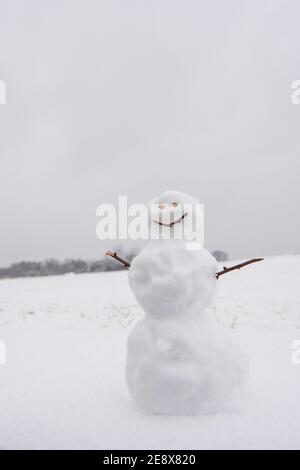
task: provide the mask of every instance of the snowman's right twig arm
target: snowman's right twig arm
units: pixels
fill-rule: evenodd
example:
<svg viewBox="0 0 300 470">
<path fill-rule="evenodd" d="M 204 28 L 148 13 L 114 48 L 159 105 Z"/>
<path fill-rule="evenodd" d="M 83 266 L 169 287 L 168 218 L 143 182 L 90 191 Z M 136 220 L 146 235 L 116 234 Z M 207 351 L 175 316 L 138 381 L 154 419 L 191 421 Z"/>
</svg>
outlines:
<svg viewBox="0 0 300 470">
<path fill-rule="evenodd" d="M 106 254 L 106 255 L 111 257 L 123 264 L 123 267 L 128 268 L 130 268 L 130 263 L 129 263 L 118 256 L 116 252 L 107 251 Z"/>
</svg>

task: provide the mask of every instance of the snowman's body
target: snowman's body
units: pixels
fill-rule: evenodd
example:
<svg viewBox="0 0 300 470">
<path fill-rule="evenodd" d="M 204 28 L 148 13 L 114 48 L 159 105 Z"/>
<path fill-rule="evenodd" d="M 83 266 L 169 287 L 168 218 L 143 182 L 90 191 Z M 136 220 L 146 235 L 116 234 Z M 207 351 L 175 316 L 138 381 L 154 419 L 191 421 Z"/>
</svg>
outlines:
<svg viewBox="0 0 300 470">
<path fill-rule="evenodd" d="M 246 369 L 244 357 L 228 331 L 219 325 L 205 309 L 213 302 L 217 281 L 215 274 L 218 268 L 216 260 L 203 248 L 197 251 L 188 251 L 184 240 L 155 240 L 150 242 L 134 260 L 129 271 L 129 282 L 138 302 L 145 312 L 145 318 L 136 325 L 129 336 L 127 352 L 126 377 L 128 387 L 136 403 L 143 408 L 155 413 L 166 414 L 187 414 L 197 412 L 213 412 L 225 408 L 234 403 L 246 376 Z"/>
</svg>

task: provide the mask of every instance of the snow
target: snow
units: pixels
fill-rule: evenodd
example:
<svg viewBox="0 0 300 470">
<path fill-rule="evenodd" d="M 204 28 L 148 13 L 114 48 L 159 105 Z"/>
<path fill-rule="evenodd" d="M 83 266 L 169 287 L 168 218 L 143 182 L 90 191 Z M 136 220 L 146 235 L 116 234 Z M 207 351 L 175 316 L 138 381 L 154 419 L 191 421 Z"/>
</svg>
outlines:
<svg viewBox="0 0 300 470">
<path fill-rule="evenodd" d="M 127 336 L 136 322 L 142 315 L 128 286 L 128 272 L 120 272 L 62 276 L 47 278 L 4 280 L 0 281 L 0 339 L 6 342 L 7 365 L 0 365 L 0 448 L 37 449 L 117 449 L 193 449 L 300 448 L 300 366 L 292 363 L 292 343 L 300 338 L 300 255 L 288 255 L 270 258 L 262 262 L 223 276 L 219 281 L 219 299 L 211 311 L 221 323 L 229 327 L 242 345 L 250 361 L 250 380 L 247 392 L 246 406 L 243 410 L 196 416 L 157 416 L 143 413 L 136 408 L 127 390 L 124 378 L 126 343 Z"/>
</svg>

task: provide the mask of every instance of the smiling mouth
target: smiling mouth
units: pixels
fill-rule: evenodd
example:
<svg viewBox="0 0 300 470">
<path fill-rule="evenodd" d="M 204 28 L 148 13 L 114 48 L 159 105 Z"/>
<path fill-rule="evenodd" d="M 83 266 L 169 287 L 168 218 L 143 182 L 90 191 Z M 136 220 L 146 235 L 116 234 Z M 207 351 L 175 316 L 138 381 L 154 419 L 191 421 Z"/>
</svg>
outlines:
<svg viewBox="0 0 300 470">
<path fill-rule="evenodd" d="M 189 213 L 184 213 L 180 218 L 174 221 L 169 224 L 158 221 L 156 221 L 154 220 L 153 222 L 159 225 L 168 227 L 172 228 L 175 224 L 180 223 L 188 214 Z"/>
</svg>

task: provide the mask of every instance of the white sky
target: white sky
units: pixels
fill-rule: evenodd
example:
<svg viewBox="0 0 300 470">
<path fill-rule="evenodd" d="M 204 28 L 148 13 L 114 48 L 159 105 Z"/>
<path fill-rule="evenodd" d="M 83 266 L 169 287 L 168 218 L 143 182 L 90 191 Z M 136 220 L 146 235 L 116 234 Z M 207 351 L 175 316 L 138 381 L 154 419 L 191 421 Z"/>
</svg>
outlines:
<svg viewBox="0 0 300 470">
<path fill-rule="evenodd" d="M 197 197 L 206 205 L 206 246 L 210 249 L 224 249 L 232 258 L 296 252 L 300 250 L 299 226 L 300 106 L 291 105 L 291 82 L 300 78 L 300 2 L 296 0 L 151 0 L 64 1 L 60 0 L 0 0 L 0 78 L 7 84 L 7 105 L 0 105 L 0 266 L 23 259 L 33 259 L 75 257 L 96 258 L 111 245 L 96 239 L 96 207 L 102 202 L 116 202 L 118 195 L 128 195 L 130 202 L 145 202 L 167 189 L 177 189 Z"/>
</svg>

